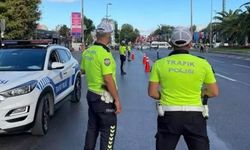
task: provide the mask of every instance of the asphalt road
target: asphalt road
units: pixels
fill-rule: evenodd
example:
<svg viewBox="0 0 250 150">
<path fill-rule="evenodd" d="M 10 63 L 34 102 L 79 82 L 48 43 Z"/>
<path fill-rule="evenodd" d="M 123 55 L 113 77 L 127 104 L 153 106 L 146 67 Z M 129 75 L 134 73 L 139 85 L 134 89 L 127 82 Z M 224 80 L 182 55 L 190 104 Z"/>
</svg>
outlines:
<svg viewBox="0 0 250 150">
<path fill-rule="evenodd" d="M 220 93 L 219 97 L 211 99 L 209 102 L 210 110 L 210 117 L 208 121 L 209 130 L 208 130 L 211 136 L 210 139 L 214 146 L 221 145 L 220 149 L 241 150 L 245 150 L 250 149 L 250 121 L 249 117 L 250 111 L 250 71 L 250 62 L 249 58 L 244 57 L 232 56 L 220 54 L 202 54 L 198 52 L 190 52 L 194 55 L 201 56 L 205 58 L 210 62 L 214 69 L 216 73 L 217 82 L 219 83 Z M 145 50 L 144 53 L 146 53 L 152 61 L 157 60 L 157 52 L 153 51 Z M 171 50 L 159 50 L 159 54 L 160 58 L 167 56 Z"/>
<path fill-rule="evenodd" d="M 209 101 L 210 111 L 210 117 L 208 121 L 208 128 L 211 144 L 211 150 L 248 150 L 250 146 L 250 120 L 248 116 L 250 113 L 250 104 L 249 100 L 250 94 L 250 61 L 244 60 L 235 57 L 228 57 L 225 55 L 210 54 L 204 55 L 213 66 L 217 74 L 217 80 L 220 87 L 220 96 Z M 123 110 L 123 111 L 118 117 L 118 133 L 115 145 L 115 149 L 120 150 L 154 150 L 155 141 L 154 137 L 156 130 L 156 114 L 154 101 L 147 96 L 147 86 L 148 74 L 144 74 L 143 67 L 141 60 L 142 53 L 136 52 L 136 61 L 126 63 L 126 70 L 128 74 L 125 76 L 121 76 L 118 70 L 117 79 Z M 47 135 L 43 137 L 34 137 L 28 133 L 24 133 L 11 135 L 0 135 L 0 150 L 82 150 L 83 148 L 87 122 L 87 105 L 85 97 L 86 93 L 86 83 L 83 76 L 83 83 L 82 81 L 83 90 L 81 102 L 78 104 L 72 104 L 67 101 L 57 111 L 55 115 L 51 120 L 50 129 Z M 145 51 L 152 61 L 156 60 L 156 51 Z M 177 150 L 181 150 L 186 149 L 182 140 L 178 145 Z M 159 52 L 161 57 L 168 55 L 169 50 L 163 50 Z M 117 61 L 117 69 L 119 70 L 119 57 L 115 51 L 115 58 Z M 80 53 L 74 53 L 75 57 L 80 61 Z M 199 53 L 193 53 L 199 55 Z"/>
</svg>

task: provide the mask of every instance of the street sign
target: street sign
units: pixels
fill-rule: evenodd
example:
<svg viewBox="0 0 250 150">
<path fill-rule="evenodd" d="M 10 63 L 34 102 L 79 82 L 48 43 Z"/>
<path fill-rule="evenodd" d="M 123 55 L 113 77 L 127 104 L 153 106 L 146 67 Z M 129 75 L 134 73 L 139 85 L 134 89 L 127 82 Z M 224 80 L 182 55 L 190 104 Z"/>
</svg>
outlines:
<svg viewBox="0 0 250 150">
<path fill-rule="evenodd" d="M 4 32 L 5 30 L 5 19 L 1 19 L 0 24 L 1 32 Z"/>
</svg>

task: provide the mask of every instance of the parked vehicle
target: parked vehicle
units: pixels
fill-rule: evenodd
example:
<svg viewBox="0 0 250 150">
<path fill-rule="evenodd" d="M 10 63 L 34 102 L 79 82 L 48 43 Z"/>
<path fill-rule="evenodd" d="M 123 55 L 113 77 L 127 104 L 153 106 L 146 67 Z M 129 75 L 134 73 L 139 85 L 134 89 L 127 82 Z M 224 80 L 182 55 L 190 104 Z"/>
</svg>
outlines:
<svg viewBox="0 0 250 150">
<path fill-rule="evenodd" d="M 35 41 L 4 41 L 4 47 L 0 51 L 0 132 L 7 132 L 25 131 L 31 129 L 31 133 L 34 135 L 45 135 L 48 131 L 50 117 L 54 115 L 55 107 L 69 95 L 72 102 L 76 103 L 80 101 L 81 95 L 81 79 L 80 68 L 77 60 L 73 58 L 69 50 L 63 46 L 55 45 L 41 45 L 41 42 Z"/>
</svg>

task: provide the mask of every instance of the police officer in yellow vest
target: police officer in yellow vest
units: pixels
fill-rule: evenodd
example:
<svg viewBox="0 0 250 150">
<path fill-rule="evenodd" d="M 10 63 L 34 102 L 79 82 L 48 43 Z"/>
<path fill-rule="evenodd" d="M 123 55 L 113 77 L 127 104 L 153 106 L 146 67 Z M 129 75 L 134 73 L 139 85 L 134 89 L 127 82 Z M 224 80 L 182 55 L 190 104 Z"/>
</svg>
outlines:
<svg viewBox="0 0 250 150">
<path fill-rule="evenodd" d="M 126 60 L 126 53 L 127 49 L 125 40 L 124 39 L 121 43 L 120 48 L 119 46 L 120 60 L 120 65 L 121 75 L 126 75 L 126 72 L 124 70 L 124 64 Z"/>
<path fill-rule="evenodd" d="M 193 55 L 189 54 L 189 49 L 191 48 L 192 36 L 188 28 L 179 27 L 174 29 L 171 39 L 174 49 L 169 56 L 156 61 L 153 66 L 149 81 L 148 92 L 149 96 L 159 101 L 158 110 L 159 113 L 158 118 L 158 127 L 156 137 L 156 150 L 174 150 L 181 135 L 183 135 L 189 149 L 192 150 L 209 150 L 209 140 L 207 135 L 206 120 L 201 113 L 205 110 L 202 104 L 201 96 L 206 95 L 210 97 L 218 96 L 218 89 L 213 71 L 211 65 L 206 60 Z M 205 90 L 201 90 L 203 85 Z"/>
<path fill-rule="evenodd" d="M 97 138 L 100 132 L 100 150 L 113 150 L 114 142 L 116 133 L 117 123 L 117 118 L 116 114 L 121 112 L 121 107 L 118 93 L 116 83 L 116 64 L 114 59 L 108 47 L 107 46 L 110 42 L 111 35 L 112 31 L 112 27 L 104 21 L 97 26 L 96 34 L 97 40 L 94 45 L 89 48 L 83 52 L 82 57 L 81 69 L 86 75 L 87 84 L 88 86 L 87 99 L 89 107 L 88 114 L 89 117 L 84 149 L 85 150 L 94 150 L 95 148 Z"/>
</svg>

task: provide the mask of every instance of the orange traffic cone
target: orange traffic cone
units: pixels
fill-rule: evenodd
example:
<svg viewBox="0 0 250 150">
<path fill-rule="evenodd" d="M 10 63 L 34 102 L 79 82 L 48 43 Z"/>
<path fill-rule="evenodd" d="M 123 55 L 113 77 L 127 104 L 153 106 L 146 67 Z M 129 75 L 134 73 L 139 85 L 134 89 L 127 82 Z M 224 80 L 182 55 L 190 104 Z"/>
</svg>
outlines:
<svg viewBox="0 0 250 150">
<path fill-rule="evenodd" d="M 132 60 L 136 59 L 135 58 L 134 52 L 132 52 L 131 57 Z"/>
<path fill-rule="evenodd" d="M 149 61 L 149 59 L 146 60 L 145 71 L 147 73 L 149 73 L 151 69 Z"/>
<path fill-rule="evenodd" d="M 144 54 L 143 59 L 143 63 L 145 66 L 147 59 L 146 54 Z"/>
</svg>

